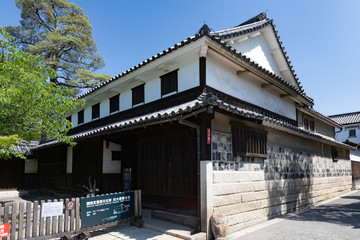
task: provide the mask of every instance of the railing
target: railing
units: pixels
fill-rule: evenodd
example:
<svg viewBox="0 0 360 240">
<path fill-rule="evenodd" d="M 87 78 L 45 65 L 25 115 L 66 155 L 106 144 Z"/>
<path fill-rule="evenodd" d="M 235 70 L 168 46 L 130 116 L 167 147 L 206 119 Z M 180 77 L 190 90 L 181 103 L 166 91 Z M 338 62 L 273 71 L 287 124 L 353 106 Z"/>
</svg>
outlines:
<svg viewBox="0 0 360 240">
<path fill-rule="evenodd" d="M 81 198 L 73 198 L 69 199 L 51 200 L 46 201 L 22 202 L 15 202 L 0 204 L 0 224 L 10 224 L 9 237 L 2 238 L 3 240 L 32 239 L 46 239 L 74 235 L 86 231 L 91 231 L 106 227 L 110 224 L 99 225 L 83 228 L 81 226 Z M 135 190 L 134 193 L 134 216 L 118 221 L 111 222 L 111 226 L 121 222 L 131 222 L 138 218 L 141 218 L 141 190 Z M 44 213 L 44 209 L 43 207 L 45 203 L 54 203 L 56 202 L 63 202 L 62 206 L 63 210 L 61 215 L 46 217 L 42 217 Z M 117 193 L 112 193 L 100 196 L 106 196 L 110 198 Z"/>
</svg>

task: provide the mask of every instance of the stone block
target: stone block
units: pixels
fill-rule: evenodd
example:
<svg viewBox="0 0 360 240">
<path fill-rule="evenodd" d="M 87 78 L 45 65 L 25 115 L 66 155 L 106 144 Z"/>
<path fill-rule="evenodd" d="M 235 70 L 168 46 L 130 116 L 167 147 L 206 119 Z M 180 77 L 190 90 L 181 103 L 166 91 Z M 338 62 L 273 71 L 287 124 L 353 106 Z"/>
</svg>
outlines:
<svg viewBox="0 0 360 240">
<path fill-rule="evenodd" d="M 251 192 L 253 192 L 254 188 L 251 184 L 241 183 L 218 183 L 213 185 L 213 190 L 214 196 L 218 196 L 223 195 L 238 193 Z"/>
<path fill-rule="evenodd" d="M 213 179 L 214 183 L 227 183 L 244 182 L 263 181 L 264 179 L 264 172 L 262 171 L 214 171 L 213 175 Z"/>
<path fill-rule="evenodd" d="M 262 191 L 258 192 L 249 192 L 243 193 L 241 197 L 242 197 L 242 201 L 243 203 L 246 202 L 260 200 L 264 199 L 268 199 L 269 197 L 269 192 L 267 191 Z"/>
</svg>

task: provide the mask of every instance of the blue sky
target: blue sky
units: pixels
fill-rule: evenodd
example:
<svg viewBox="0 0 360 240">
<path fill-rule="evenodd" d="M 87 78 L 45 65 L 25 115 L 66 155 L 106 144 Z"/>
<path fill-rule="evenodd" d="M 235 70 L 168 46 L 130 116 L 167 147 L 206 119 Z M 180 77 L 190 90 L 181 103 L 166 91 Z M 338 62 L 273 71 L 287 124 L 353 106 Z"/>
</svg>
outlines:
<svg viewBox="0 0 360 240">
<path fill-rule="evenodd" d="M 205 22 L 215 31 L 232 27 L 266 10 L 268 17 L 273 19 L 280 38 L 298 77 L 307 95 L 313 98 L 315 103 L 314 109 L 325 115 L 360 111 L 360 81 L 358 71 L 360 67 L 360 0 L 304 0 L 300 1 L 280 0 L 254 0 L 250 1 L 236 0 L 199 0 L 167 1 L 151 0 L 73 0 L 76 4 L 82 8 L 91 20 L 94 38 L 99 50 L 100 55 L 104 58 L 106 65 L 100 72 L 104 72 L 112 76 L 116 75 L 196 33 Z M 0 26 L 13 25 L 19 25 L 20 15 L 20 10 L 16 8 L 14 0 L 1 0 L 0 11 Z"/>
</svg>

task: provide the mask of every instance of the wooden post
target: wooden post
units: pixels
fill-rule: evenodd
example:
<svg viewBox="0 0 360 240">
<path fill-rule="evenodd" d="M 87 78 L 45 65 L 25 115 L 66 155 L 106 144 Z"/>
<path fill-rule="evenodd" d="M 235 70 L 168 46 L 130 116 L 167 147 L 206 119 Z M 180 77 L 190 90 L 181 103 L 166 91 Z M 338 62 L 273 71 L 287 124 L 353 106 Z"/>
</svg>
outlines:
<svg viewBox="0 0 360 240">
<path fill-rule="evenodd" d="M 12 210 L 11 219 L 10 234 L 10 238 L 11 240 L 15 240 L 16 236 L 17 217 L 18 205 L 18 203 L 14 203 L 16 202 L 12 203 Z"/>
<path fill-rule="evenodd" d="M 31 237 L 31 224 L 32 216 L 31 212 L 32 208 L 32 203 L 28 201 L 26 207 L 27 205 L 26 210 L 26 222 L 25 237 L 26 239 Z"/>
<path fill-rule="evenodd" d="M 24 212 L 25 204 L 24 202 L 20 202 L 19 211 L 19 235 L 18 233 L 19 239 L 23 239 L 24 237 Z"/>
<path fill-rule="evenodd" d="M 135 190 L 134 193 L 134 213 L 135 217 L 138 217 L 139 216 L 138 211 L 138 190 Z"/>
<path fill-rule="evenodd" d="M 74 225 L 75 211 L 75 209 L 71 210 L 70 216 L 71 214 L 70 225 L 70 231 L 74 231 L 75 227 L 74 229 L 75 226 Z M 71 201 L 75 201 L 75 198 L 71 198 Z"/>
<path fill-rule="evenodd" d="M 81 229 L 80 222 L 80 198 L 76 198 L 75 203 L 75 213 L 76 219 L 75 224 L 76 226 L 75 225 L 75 230 L 77 230 Z"/>
<path fill-rule="evenodd" d="M 53 216 L 52 219 L 52 230 L 51 234 L 55 234 L 59 232 L 57 232 L 58 220 L 58 216 Z M 54 202 L 58 202 L 58 200 L 56 199 L 54 199 Z"/>
<path fill-rule="evenodd" d="M 67 232 L 69 231 L 69 211 L 68 209 L 67 211 L 65 207 L 65 212 L 64 227 L 64 231 Z M 69 200 L 67 197 L 65 200 L 65 206 L 69 205 L 68 204 Z"/>
<path fill-rule="evenodd" d="M 40 215 L 39 203 L 38 201 L 34 201 L 33 206 L 33 230 L 32 228 L 33 237 L 35 237 L 39 236 L 39 213 Z"/>
<path fill-rule="evenodd" d="M 138 190 L 138 210 L 139 216 L 142 216 L 142 205 L 141 194 L 141 190 Z"/>
<path fill-rule="evenodd" d="M 62 216 L 59 216 L 58 228 L 58 232 L 60 233 L 64 232 L 64 214 L 60 215 Z M 64 200 L 62 199 L 59 200 L 64 203 Z M 66 208 L 66 207 L 65 205 L 64 208 L 64 212 Z"/>
<path fill-rule="evenodd" d="M 44 236 L 45 232 L 44 229 L 45 231 L 45 218 L 43 217 L 41 217 L 42 211 L 41 213 L 42 209 L 42 205 L 46 202 L 43 200 L 41 200 L 41 205 L 40 218 L 41 216 L 40 221 L 40 225 L 39 234 L 40 236 Z"/>
<path fill-rule="evenodd" d="M 46 226 L 45 233 L 46 235 L 50 235 L 51 231 L 51 217 L 46 217 Z M 47 200 L 47 202 L 51 202 L 51 200 Z"/>
</svg>

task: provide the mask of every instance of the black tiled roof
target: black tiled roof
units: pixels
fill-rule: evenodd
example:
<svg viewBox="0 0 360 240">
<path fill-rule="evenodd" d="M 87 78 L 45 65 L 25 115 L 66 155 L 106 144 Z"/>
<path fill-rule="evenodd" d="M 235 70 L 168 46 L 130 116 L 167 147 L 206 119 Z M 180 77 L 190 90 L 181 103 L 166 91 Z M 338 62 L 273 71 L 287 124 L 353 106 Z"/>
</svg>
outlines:
<svg viewBox="0 0 360 240">
<path fill-rule="evenodd" d="M 345 144 L 338 142 L 331 138 L 327 138 L 321 135 L 302 129 L 283 121 L 269 117 L 259 113 L 233 105 L 218 99 L 217 97 L 210 93 L 203 93 L 196 99 L 192 101 L 176 106 L 159 111 L 129 119 L 124 120 L 105 126 L 89 130 L 78 134 L 70 135 L 76 141 L 105 134 L 110 134 L 117 131 L 145 127 L 149 124 L 160 124 L 166 121 L 178 121 L 182 116 L 206 109 L 205 107 L 210 106 L 216 107 L 232 113 L 246 118 L 259 120 L 265 126 L 281 130 L 304 137 L 311 137 L 320 140 L 329 144 L 344 147 L 350 147 Z M 56 140 L 55 140 L 41 144 L 33 148 L 33 150 L 37 150 L 61 144 L 64 144 Z"/>
<path fill-rule="evenodd" d="M 327 116 L 331 119 L 341 125 L 355 124 L 360 123 L 360 112 L 350 112 L 352 113 L 347 113 L 335 115 Z"/>
<path fill-rule="evenodd" d="M 196 41 L 201 38 L 205 36 L 220 44 L 223 48 L 249 63 L 251 66 L 256 68 L 271 77 L 298 94 L 312 104 L 313 104 L 313 99 L 307 96 L 300 85 L 300 83 L 296 77 L 290 62 L 286 56 L 286 52 L 283 51 L 283 53 L 295 78 L 298 83 L 299 89 L 298 89 L 288 82 L 283 79 L 279 76 L 269 71 L 253 61 L 249 58 L 237 51 L 229 45 L 222 40 L 231 36 L 218 34 L 223 31 L 213 33 L 209 32 L 209 28 L 205 23 L 197 34 L 188 38 L 173 46 L 159 53 L 118 75 L 113 77 L 108 80 L 103 82 L 98 86 L 81 95 L 78 96 L 78 98 L 82 98 L 110 83 L 116 80 L 129 74 L 155 60 L 189 44 Z M 275 26 L 272 24 L 272 20 L 261 20 L 261 21 L 241 26 L 242 31 L 237 31 L 233 34 L 243 34 L 255 31 L 261 29 L 270 24 L 273 28 L 280 46 L 281 44 L 275 30 Z M 282 50 L 285 49 L 281 46 Z"/>
</svg>

